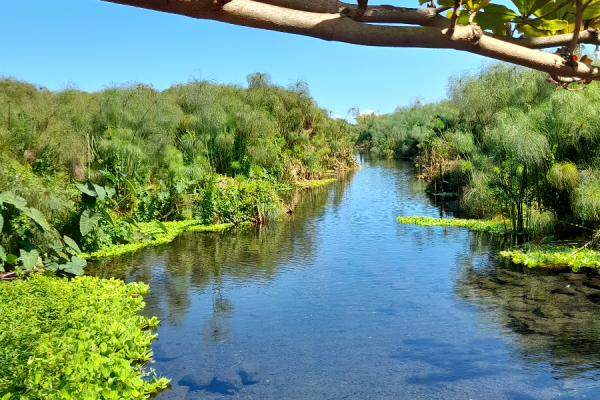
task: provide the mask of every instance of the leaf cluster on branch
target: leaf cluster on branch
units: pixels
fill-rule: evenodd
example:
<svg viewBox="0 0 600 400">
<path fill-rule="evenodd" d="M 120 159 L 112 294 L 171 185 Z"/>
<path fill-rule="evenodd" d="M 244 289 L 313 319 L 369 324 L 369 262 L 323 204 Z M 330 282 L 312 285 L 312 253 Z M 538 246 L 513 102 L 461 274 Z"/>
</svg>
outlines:
<svg viewBox="0 0 600 400">
<path fill-rule="evenodd" d="M 103 0 L 111 2 L 203 19 L 210 19 L 250 27 L 298 34 L 333 41 L 372 46 L 395 47 L 444 48 L 460 50 L 547 72 L 557 84 L 565 86 L 573 82 L 600 80 L 600 68 L 589 63 L 580 62 L 571 57 L 577 45 L 582 43 L 600 45 L 600 0 L 512 0 L 513 7 L 493 3 L 489 0 L 419 0 L 421 7 L 409 8 L 384 5 L 368 5 L 366 0 L 358 0 L 356 5 L 334 0 Z M 536 50 L 560 48 L 555 52 Z"/>
</svg>

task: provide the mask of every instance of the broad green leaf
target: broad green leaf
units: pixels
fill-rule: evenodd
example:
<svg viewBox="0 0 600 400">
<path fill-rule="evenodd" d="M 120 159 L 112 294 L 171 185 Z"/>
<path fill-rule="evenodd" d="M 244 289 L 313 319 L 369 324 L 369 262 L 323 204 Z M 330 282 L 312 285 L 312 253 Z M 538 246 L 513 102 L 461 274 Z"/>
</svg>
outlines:
<svg viewBox="0 0 600 400">
<path fill-rule="evenodd" d="M 166 234 L 170 233 L 169 232 L 165 225 L 160 221 L 156 220 L 158 221 L 155 221 L 161 230 Z"/>
<path fill-rule="evenodd" d="M 76 184 L 76 187 L 83 193 L 89 196 L 96 197 L 97 195 L 94 187 L 92 183 L 88 180 L 83 184 Z"/>
<path fill-rule="evenodd" d="M 594 19 L 600 17 L 600 2 L 596 1 L 585 8 L 582 17 L 584 21 L 587 20 Z"/>
<path fill-rule="evenodd" d="M 547 5 L 553 5 L 555 8 L 557 4 L 552 0 L 511 0 L 514 5 L 515 5 L 522 16 L 528 16 Z"/>
<path fill-rule="evenodd" d="M 89 210 L 85 210 L 82 214 L 80 220 L 80 231 L 82 236 L 86 236 L 90 232 L 92 231 L 97 224 L 101 218 L 101 214 L 93 212 Z"/>
<path fill-rule="evenodd" d="M 115 194 L 116 192 L 114 188 L 106 188 L 106 193 L 107 197 L 111 199 L 112 201 L 112 198 Z"/>
<path fill-rule="evenodd" d="M 20 249 L 20 255 L 19 259 L 21 260 L 24 269 L 29 271 L 34 270 L 35 267 L 37 263 L 39 256 L 39 254 L 37 250 L 32 250 L 28 252 L 22 249 Z"/>
<path fill-rule="evenodd" d="M 67 245 L 68 246 L 78 254 L 82 253 L 81 252 L 81 251 L 77 244 L 74 240 L 69 237 L 65 235 L 63 238 L 64 241 Z"/>
<path fill-rule="evenodd" d="M 93 184 L 93 186 L 97 195 L 101 202 L 102 201 L 103 201 L 106 196 L 106 193 L 103 187 L 99 185 Z"/>
<path fill-rule="evenodd" d="M 20 258 L 15 255 L 11 254 L 8 254 L 5 261 L 10 264 L 13 264 Z"/>
<path fill-rule="evenodd" d="M 114 225 L 114 222 L 112 218 L 105 208 L 104 207 L 100 207 L 100 210 L 105 219 L 112 225 Z"/>
<path fill-rule="evenodd" d="M 13 205 L 16 209 L 22 210 L 27 205 L 27 201 L 23 198 L 19 196 L 17 196 L 12 192 L 8 191 L 6 192 L 0 193 L 0 203 L 5 203 Z"/>
<path fill-rule="evenodd" d="M 72 256 L 70 261 L 63 265 L 59 267 L 63 272 L 79 276 L 83 275 L 84 271 L 83 269 L 87 264 L 86 260 L 79 258 L 75 256 Z"/>
<path fill-rule="evenodd" d="M 539 37 L 550 36 L 553 34 L 549 31 L 546 31 L 537 29 L 529 25 L 518 25 L 517 28 L 518 31 L 524 34 L 524 37 L 528 38 L 531 37 Z"/>
<path fill-rule="evenodd" d="M 42 232 L 49 231 L 51 230 L 51 227 L 46 220 L 43 214 L 38 210 L 34 208 L 30 208 L 24 207 L 22 210 L 24 214 L 34 221 L 38 227 Z"/>
<path fill-rule="evenodd" d="M 557 31 L 562 30 L 568 27 L 569 23 L 564 20 L 539 20 L 537 21 L 531 21 L 532 25 L 541 30 L 551 31 L 553 32 Z"/>
<path fill-rule="evenodd" d="M 7 259 L 7 256 L 3 247 L 0 244 L 0 259 L 4 261 L 8 260 Z"/>
<path fill-rule="evenodd" d="M 92 208 L 95 206 L 97 199 L 96 197 L 90 196 L 84 193 L 82 193 L 82 201 L 84 205 L 88 208 Z"/>
<path fill-rule="evenodd" d="M 490 4 L 481 11 L 476 14 L 474 20 L 482 29 L 492 29 L 505 23 L 510 21 L 518 16 L 514 11 L 502 5 Z"/>
</svg>

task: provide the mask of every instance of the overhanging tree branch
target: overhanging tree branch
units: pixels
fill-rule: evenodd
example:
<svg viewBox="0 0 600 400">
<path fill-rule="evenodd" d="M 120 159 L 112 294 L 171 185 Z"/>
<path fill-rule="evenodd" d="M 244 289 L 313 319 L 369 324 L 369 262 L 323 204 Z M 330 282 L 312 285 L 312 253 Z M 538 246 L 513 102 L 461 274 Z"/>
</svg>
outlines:
<svg viewBox="0 0 600 400">
<path fill-rule="evenodd" d="M 564 58 L 555 54 L 537 51 L 532 49 L 555 46 L 557 41 L 563 40 L 569 43 L 573 38 L 572 34 L 530 39 L 500 39 L 489 34 L 484 34 L 477 24 L 462 25 L 457 24 L 453 34 L 449 36 L 450 21 L 438 15 L 436 8 L 411 9 L 387 6 L 368 7 L 362 17 L 355 21 L 342 11 L 357 8 L 356 4 L 352 5 L 333 0 L 266 0 L 262 1 L 246 0 L 217 1 L 209 0 L 102 0 L 110 2 L 145 8 L 197 18 L 215 20 L 238 25 L 308 36 L 330 41 L 336 41 L 368 46 L 397 47 L 442 48 L 465 51 L 543 71 L 555 76 L 580 78 L 590 80 L 600 80 L 600 68 L 576 62 L 567 64 Z M 577 41 L 598 43 L 598 34 L 588 31 L 581 34 Z M 370 22 L 400 23 L 414 26 L 374 25 Z"/>
</svg>

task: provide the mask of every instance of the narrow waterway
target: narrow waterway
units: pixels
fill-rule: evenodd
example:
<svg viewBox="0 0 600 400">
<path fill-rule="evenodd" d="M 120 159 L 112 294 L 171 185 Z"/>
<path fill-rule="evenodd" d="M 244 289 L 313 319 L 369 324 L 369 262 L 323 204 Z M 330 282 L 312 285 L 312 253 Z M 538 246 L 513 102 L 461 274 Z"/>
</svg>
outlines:
<svg viewBox="0 0 600 400">
<path fill-rule="evenodd" d="M 427 228 L 398 224 L 396 216 L 452 216 L 425 197 L 423 184 L 415 179 L 412 164 L 360 158 L 363 167 L 330 186 L 291 193 L 286 201 L 296 207 L 292 218 L 263 228 L 242 228 L 220 233 L 188 233 L 162 248 L 148 248 L 128 256 L 103 261 L 90 267 L 90 272 L 99 276 L 145 281 L 151 286 L 144 315 L 157 315 L 162 321 L 151 367 L 171 380 L 172 388 L 159 394 L 158 399 L 214 399 L 218 398 L 265 399 L 507 399 L 600 398 L 600 277 L 594 272 L 574 274 L 563 271 L 525 270 L 496 259 L 497 239 L 458 228 Z"/>
</svg>

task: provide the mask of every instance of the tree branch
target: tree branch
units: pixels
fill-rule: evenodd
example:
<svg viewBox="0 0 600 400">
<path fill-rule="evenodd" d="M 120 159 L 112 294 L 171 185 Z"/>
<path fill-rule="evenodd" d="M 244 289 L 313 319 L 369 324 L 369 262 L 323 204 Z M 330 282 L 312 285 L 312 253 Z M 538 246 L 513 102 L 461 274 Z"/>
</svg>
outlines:
<svg viewBox="0 0 600 400">
<path fill-rule="evenodd" d="M 573 33 L 542 37 L 524 38 L 517 39 L 504 36 L 494 36 L 485 32 L 485 35 L 518 45 L 532 49 L 542 49 L 556 47 L 566 46 L 570 44 L 573 38 Z M 580 44 L 589 44 L 600 45 L 600 31 L 597 29 L 589 29 L 586 31 L 580 31 L 577 42 Z"/>
<path fill-rule="evenodd" d="M 574 29 L 571 41 L 569 44 L 567 54 L 572 55 L 578 43 L 579 36 L 581 29 L 582 21 L 582 17 L 584 9 L 583 0 L 576 0 L 576 21 L 575 19 Z"/>
<path fill-rule="evenodd" d="M 600 68 L 576 62 L 568 64 L 560 55 L 536 51 L 515 43 L 524 43 L 523 39 L 503 40 L 484 34 L 476 24 L 465 26 L 457 24 L 453 36 L 448 35 L 449 26 L 444 27 L 432 26 L 411 27 L 374 25 L 358 22 L 340 14 L 311 12 L 295 10 L 252 0 L 233 0 L 216 9 L 211 0 L 179 1 L 151 0 L 103 0 L 111 2 L 185 15 L 196 18 L 209 19 L 244 26 L 296 34 L 334 41 L 370 46 L 395 47 L 444 48 L 465 51 L 543 71 L 555 76 L 580 78 L 590 80 L 600 80 Z M 428 19 L 421 16 L 418 22 L 425 23 Z M 410 13 L 411 18 L 417 15 L 416 11 Z M 370 6 L 363 18 L 367 16 Z M 268 0 L 273 3 L 278 0 Z M 336 2 L 338 6 L 343 3 Z"/>
</svg>

